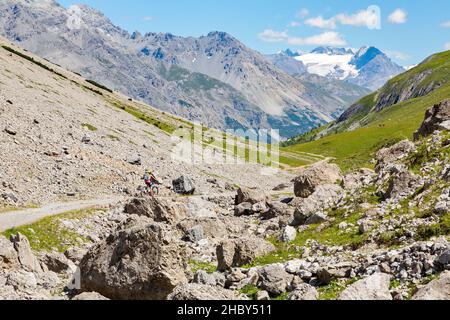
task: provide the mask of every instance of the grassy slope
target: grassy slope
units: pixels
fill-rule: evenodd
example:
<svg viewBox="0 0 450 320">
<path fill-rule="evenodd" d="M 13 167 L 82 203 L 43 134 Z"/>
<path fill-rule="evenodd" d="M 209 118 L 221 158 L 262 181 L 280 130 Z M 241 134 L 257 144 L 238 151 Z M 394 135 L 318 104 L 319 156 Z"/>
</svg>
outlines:
<svg viewBox="0 0 450 320">
<path fill-rule="evenodd" d="M 450 50 L 436 55 L 417 67 L 391 80 L 382 90 L 395 90 L 401 87 L 409 78 L 426 70 L 432 69 L 433 73 L 422 82 L 420 86 L 426 86 L 433 81 L 438 81 L 443 84 L 440 88 L 423 97 L 412 99 L 386 108 L 379 112 L 369 112 L 376 103 L 376 93 L 363 98 L 360 102 L 365 108 L 353 116 L 351 121 L 364 119 L 365 126 L 356 130 L 342 132 L 330 135 L 316 141 L 286 147 L 282 150 L 287 152 L 320 154 L 327 157 L 333 157 L 338 164 L 346 171 L 362 167 L 371 167 L 370 161 L 379 148 L 404 139 L 411 139 L 413 135 L 423 120 L 425 111 L 432 105 L 450 97 Z"/>
</svg>

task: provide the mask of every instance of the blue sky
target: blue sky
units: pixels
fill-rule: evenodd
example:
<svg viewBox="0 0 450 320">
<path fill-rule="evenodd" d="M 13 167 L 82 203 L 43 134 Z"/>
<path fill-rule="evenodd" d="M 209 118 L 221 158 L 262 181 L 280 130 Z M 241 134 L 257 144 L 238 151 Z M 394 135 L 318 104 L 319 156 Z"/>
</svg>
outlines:
<svg viewBox="0 0 450 320">
<path fill-rule="evenodd" d="M 84 3 L 102 11 L 116 24 L 131 32 L 135 30 L 143 32 L 168 32 L 183 36 L 200 36 L 216 30 L 228 32 L 250 47 L 264 53 L 272 53 L 287 48 L 308 51 L 320 45 L 331 45 L 358 48 L 365 45 L 375 46 L 386 52 L 397 62 L 403 65 L 415 65 L 432 53 L 450 49 L 450 2 L 446 0 L 435 0 L 431 1 L 417 0 L 378 1 L 320 0 L 311 1 L 289 0 L 173 0 L 166 1 L 156 0 L 58 0 L 62 5 L 67 6 L 76 3 Z"/>
</svg>

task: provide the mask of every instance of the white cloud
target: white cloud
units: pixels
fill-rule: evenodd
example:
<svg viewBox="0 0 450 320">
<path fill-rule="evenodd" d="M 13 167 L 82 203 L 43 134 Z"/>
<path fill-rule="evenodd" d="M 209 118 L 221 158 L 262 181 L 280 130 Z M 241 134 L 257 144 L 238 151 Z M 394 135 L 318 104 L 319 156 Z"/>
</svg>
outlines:
<svg viewBox="0 0 450 320">
<path fill-rule="evenodd" d="M 262 40 L 268 42 L 281 42 L 287 40 L 288 36 L 287 31 L 281 31 L 283 32 L 273 30 L 271 29 L 267 29 L 257 35 Z"/>
<path fill-rule="evenodd" d="M 321 16 L 318 16 L 318 17 L 307 19 L 305 22 L 306 25 L 323 29 L 335 29 L 336 27 L 336 22 L 334 18 L 329 19 L 325 19 Z"/>
<path fill-rule="evenodd" d="M 389 15 L 388 19 L 389 23 L 394 24 L 403 24 L 407 22 L 407 17 L 408 15 L 406 11 L 402 9 L 397 9 Z"/>
<path fill-rule="evenodd" d="M 328 19 L 326 19 L 321 16 L 314 17 L 306 20 L 305 24 L 309 26 L 314 27 L 325 29 L 335 29 L 338 24 L 350 26 L 361 27 L 367 27 L 371 29 L 379 28 L 381 24 L 380 12 L 378 7 L 371 6 L 367 9 L 359 11 L 353 14 L 347 14 L 341 13 Z"/>
<path fill-rule="evenodd" d="M 449 42 L 444 45 L 444 46 L 446 50 L 450 50 L 450 42 Z"/>
<path fill-rule="evenodd" d="M 309 10 L 305 8 L 301 9 L 296 15 L 296 17 L 300 18 L 301 19 L 302 19 L 309 15 Z"/>
<path fill-rule="evenodd" d="M 387 55 L 391 58 L 399 60 L 406 60 L 410 58 L 411 57 L 407 54 L 399 51 L 386 50 L 383 50 L 386 54 Z"/>
<path fill-rule="evenodd" d="M 147 22 L 152 20 L 154 18 L 150 16 L 145 16 L 144 18 L 143 16 L 143 21 L 146 21 Z"/>
<path fill-rule="evenodd" d="M 445 28 L 450 28 L 450 19 L 449 21 L 444 22 L 440 25 Z"/>
<path fill-rule="evenodd" d="M 304 38 L 294 37 L 288 37 L 288 44 L 293 45 L 299 46 L 306 45 L 314 45 L 321 46 L 325 45 L 334 46 L 343 46 L 347 44 L 346 42 L 339 33 L 332 31 L 328 31 L 330 32 L 325 32 L 321 34 Z"/>
<path fill-rule="evenodd" d="M 335 19 L 343 25 L 355 26 L 362 27 L 360 26 L 366 27 L 378 25 L 380 19 L 380 15 L 375 10 L 366 9 L 368 10 L 362 10 L 350 15 L 342 14 L 337 15 Z"/>
<path fill-rule="evenodd" d="M 301 23 L 296 21 L 292 21 L 289 25 L 291 27 L 298 27 L 302 24 Z"/>
</svg>

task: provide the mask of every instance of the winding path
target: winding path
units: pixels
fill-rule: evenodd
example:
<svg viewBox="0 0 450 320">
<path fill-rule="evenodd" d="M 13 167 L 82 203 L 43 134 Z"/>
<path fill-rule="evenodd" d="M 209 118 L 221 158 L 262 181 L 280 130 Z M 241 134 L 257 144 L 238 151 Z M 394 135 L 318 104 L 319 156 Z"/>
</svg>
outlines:
<svg viewBox="0 0 450 320">
<path fill-rule="evenodd" d="M 116 204 L 126 198 L 116 196 L 118 197 L 110 197 L 92 200 L 83 200 L 71 202 L 65 202 L 49 204 L 39 208 L 34 208 L 1 213 L 0 214 L 0 232 L 2 232 L 17 227 L 30 224 L 40 220 L 46 217 L 61 214 L 65 212 L 78 210 L 82 210 L 97 207 L 103 207 Z"/>
</svg>

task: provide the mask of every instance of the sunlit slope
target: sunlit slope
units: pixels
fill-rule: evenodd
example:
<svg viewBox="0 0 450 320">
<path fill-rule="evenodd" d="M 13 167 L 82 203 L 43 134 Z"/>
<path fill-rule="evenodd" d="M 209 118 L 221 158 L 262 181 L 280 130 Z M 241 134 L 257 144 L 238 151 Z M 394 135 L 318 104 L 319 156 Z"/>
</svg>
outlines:
<svg viewBox="0 0 450 320">
<path fill-rule="evenodd" d="M 412 139 L 413 134 L 423 121 L 425 111 L 431 106 L 445 99 L 450 97 L 450 51 L 433 55 L 417 67 L 393 79 L 378 92 L 365 97 L 346 114 L 347 119 L 334 126 L 335 134 L 332 128 L 329 135 L 315 141 L 286 147 L 282 151 L 298 153 L 311 153 L 333 158 L 345 171 L 362 167 L 371 167 L 370 161 L 378 149 L 404 139 Z M 390 105 L 394 100 L 403 98 L 406 94 L 417 96 L 421 94 L 425 95 Z M 359 126 L 359 128 L 349 131 L 344 131 L 350 128 Z"/>
</svg>

